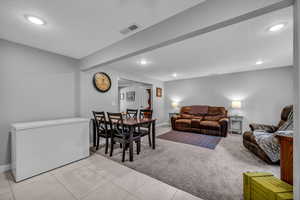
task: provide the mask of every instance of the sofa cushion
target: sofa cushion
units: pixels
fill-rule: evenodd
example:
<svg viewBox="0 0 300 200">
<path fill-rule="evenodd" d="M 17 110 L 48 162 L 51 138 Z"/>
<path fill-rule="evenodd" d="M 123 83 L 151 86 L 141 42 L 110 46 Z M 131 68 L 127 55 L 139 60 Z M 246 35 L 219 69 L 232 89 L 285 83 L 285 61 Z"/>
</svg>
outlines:
<svg viewBox="0 0 300 200">
<path fill-rule="evenodd" d="M 218 122 L 214 121 L 201 121 L 200 124 L 200 126 L 204 127 L 219 128 L 220 128 L 220 124 Z"/>
<path fill-rule="evenodd" d="M 189 114 L 182 114 L 181 113 L 180 118 L 185 119 L 195 119 L 193 118 L 198 119 L 202 119 L 203 117 L 202 116 L 198 116 Z"/>
<path fill-rule="evenodd" d="M 223 107 L 219 107 L 210 106 L 208 107 L 208 111 L 207 115 L 211 116 L 215 116 L 219 115 L 226 116 L 227 114 L 227 112 L 225 108 Z"/>
<path fill-rule="evenodd" d="M 200 115 L 198 116 L 205 115 L 206 115 L 208 111 L 208 106 L 198 105 L 195 105 L 191 106 L 186 106 L 182 107 L 180 113 L 183 114 Z"/>
<path fill-rule="evenodd" d="M 195 115 L 206 115 L 208 112 L 208 106 L 196 105 L 192 106 L 191 105 L 191 109 L 189 113 Z"/>
<path fill-rule="evenodd" d="M 214 116 L 205 116 L 204 119 L 206 121 L 218 121 L 226 117 L 227 116 L 221 115 L 218 115 Z"/>
<path fill-rule="evenodd" d="M 191 121 L 193 120 L 189 119 L 178 119 L 177 121 L 176 119 L 175 125 L 176 129 L 187 128 L 191 128 Z"/>
<path fill-rule="evenodd" d="M 200 126 L 200 123 L 202 119 L 200 118 L 195 118 L 191 120 L 191 128 L 198 128 L 199 130 Z"/>
<path fill-rule="evenodd" d="M 191 110 L 191 106 L 184 106 L 182 107 L 181 108 L 180 113 L 183 114 L 189 114 Z"/>
</svg>

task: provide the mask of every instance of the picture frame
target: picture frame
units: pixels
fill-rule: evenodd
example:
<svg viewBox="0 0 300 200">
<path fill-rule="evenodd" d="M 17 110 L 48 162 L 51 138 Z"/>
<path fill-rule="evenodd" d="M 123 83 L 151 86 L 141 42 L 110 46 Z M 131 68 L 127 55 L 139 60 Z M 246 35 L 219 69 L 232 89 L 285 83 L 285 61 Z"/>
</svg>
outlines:
<svg viewBox="0 0 300 200">
<path fill-rule="evenodd" d="M 130 91 L 126 92 L 126 102 L 134 102 L 135 100 L 135 91 Z"/>
<path fill-rule="evenodd" d="M 156 96 L 158 97 L 162 97 L 162 88 L 156 88 Z"/>
</svg>

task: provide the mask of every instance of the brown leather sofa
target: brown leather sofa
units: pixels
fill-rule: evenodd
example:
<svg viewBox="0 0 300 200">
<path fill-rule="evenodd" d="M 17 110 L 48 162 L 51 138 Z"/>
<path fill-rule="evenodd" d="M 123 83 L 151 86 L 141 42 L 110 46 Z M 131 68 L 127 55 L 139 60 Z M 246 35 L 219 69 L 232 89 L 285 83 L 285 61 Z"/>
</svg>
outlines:
<svg viewBox="0 0 300 200">
<path fill-rule="evenodd" d="M 258 130 L 263 130 L 267 132 L 274 133 L 278 130 L 278 128 L 284 124 L 286 122 L 291 111 L 293 111 L 293 106 L 291 105 L 284 107 L 281 113 L 281 119 L 277 125 L 275 126 L 271 125 L 259 124 L 249 124 L 251 131 L 248 131 L 243 134 L 243 142 L 244 146 L 257 156 L 269 164 L 276 164 L 272 162 L 267 155 L 258 145 L 253 134 L 253 131 Z"/>
<path fill-rule="evenodd" d="M 172 117 L 171 120 L 172 129 L 174 130 L 194 132 L 204 134 L 218 136 L 226 137 L 228 132 L 228 123 L 227 110 L 223 107 L 219 107 L 200 105 L 195 105 L 191 106 L 185 106 L 180 109 L 180 114 Z"/>
</svg>

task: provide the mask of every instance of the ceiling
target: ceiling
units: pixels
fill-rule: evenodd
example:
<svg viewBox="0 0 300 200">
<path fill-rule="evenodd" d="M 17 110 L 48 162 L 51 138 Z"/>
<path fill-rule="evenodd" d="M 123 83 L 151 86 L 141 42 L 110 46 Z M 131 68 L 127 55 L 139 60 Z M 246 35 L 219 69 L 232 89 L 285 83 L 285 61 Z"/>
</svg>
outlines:
<svg viewBox="0 0 300 200">
<path fill-rule="evenodd" d="M 291 6 L 280 10 L 233 25 L 167 46 L 133 57 L 110 64 L 111 67 L 117 70 L 137 73 L 164 81 L 168 81 L 176 79 L 182 79 L 219 74 L 247 71 L 287 66 L 293 65 L 293 10 Z M 282 22 L 286 23 L 286 27 L 281 31 L 274 33 L 268 31 L 268 28 L 273 25 Z M 139 62 L 142 59 L 146 59 L 149 63 L 143 67 Z M 264 64 L 259 65 L 254 64 L 259 60 L 263 60 Z M 176 78 L 171 75 L 174 73 L 178 74 Z"/>
<path fill-rule="evenodd" d="M 119 79 L 118 82 L 118 87 L 121 88 L 133 86 L 144 86 L 151 87 L 152 85 L 140 82 L 130 80 L 124 79 Z"/>
<path fill-rule="evenodd" d="M 130 0 L 91 0 L 87 1 L 61 0 L 50 0 L 52 1 L 42 0 L 38 1 L 34 0 L 28 0 L 24 1 L 18 0 L 0 0 L 0 38 L 45 50 L 75 58 L 82 58 L 98 50 L 108 46 L 130 36 L 130 34 L 124 35 L 119 31 L 134 23 L 142 27 L 135 32 L 140 31 L 170 17 L 198 4 L 204 2 L 204 0 Z M 28 14 L 40 17 L 47 22 L 46 26 L 38 26 L 30 24 L 24 19 L 24 14 Z"/>
<path fill-rule="evenodd" d="M 214 0 L 210 0 L 199 4 L 185 11 L 178 14 L 135 34 L 96 52 L 82 59 L 80 68 L 83 70 L 87 70 L 100 65 L 103 66 L 109 63 L 135 55 L 155 49 L 159 46 L 164 45 L 166 43 L 175 42 L 172 40 L 180 40 L 194 34 L 193 31 L 201 32 L 213 29 L 215 30 L 226 24 L 238 23 L 239 20 L 244 20 L 283 8 L 293 5 L 293 0 Z"/>
</svg>

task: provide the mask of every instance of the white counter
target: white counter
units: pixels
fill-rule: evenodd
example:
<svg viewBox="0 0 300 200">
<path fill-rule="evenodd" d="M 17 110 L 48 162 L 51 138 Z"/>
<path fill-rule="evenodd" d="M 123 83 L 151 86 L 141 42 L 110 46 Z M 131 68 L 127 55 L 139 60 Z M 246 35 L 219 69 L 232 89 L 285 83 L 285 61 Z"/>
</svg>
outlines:
<svg viewBox="0 0 300 200">
<path fill-rule="evenodd" d="M 89 119 L 79 118 L 70 118 L 66 119 L 62 119 L 45 121 L 41 121 L 21 123 L 16 123 L 11 125 L 12 143 L 12 171 L 16 181 L 20 181 L 67 164 L 84 158 L 89 156 Z"/>
</svg>

